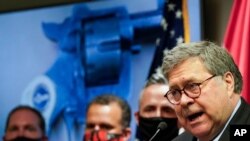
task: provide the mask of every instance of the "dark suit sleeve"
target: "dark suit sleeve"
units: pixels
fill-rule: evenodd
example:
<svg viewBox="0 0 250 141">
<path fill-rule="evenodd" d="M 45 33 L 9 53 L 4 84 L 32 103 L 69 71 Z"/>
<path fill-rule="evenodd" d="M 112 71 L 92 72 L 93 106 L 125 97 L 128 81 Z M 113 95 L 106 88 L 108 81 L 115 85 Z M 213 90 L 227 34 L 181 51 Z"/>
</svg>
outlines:
<svg viewBox="0 0 250 141">
<path fill-rule="evenodd" d="M 241 100 L 241 104 L 239 108 L 233 117 L 223 133 L 220 138 L 219 141 L 229 141 L 230 139 L 230 125 L 250 125 L 250 105 L 248 104 L 247 103 L 242 97 Z"/>
<path fill-rule="evenodd" d="M 185 131 L 186 132 L 184 132 L 172 140 L 173 141 L 197 141 L 195 137 L 191 134 L 190 133 Z"/>
</svg>

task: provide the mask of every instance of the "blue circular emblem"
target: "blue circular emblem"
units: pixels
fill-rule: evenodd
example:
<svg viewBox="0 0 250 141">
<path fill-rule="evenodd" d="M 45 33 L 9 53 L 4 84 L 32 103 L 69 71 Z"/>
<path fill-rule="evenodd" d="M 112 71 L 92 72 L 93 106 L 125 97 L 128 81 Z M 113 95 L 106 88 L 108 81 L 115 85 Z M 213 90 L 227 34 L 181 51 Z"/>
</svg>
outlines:
<svg viewBox="0 0 250 141">
<path fill-rule="evenodd" d="M 49 101 L 50 94 L 48 89 L 45 85 L 41 84 L 37 86 L 34 92 L 33 97 L 33 103 L 36 108 L 41 111 L 45 110 L 46 107 Z"/>
</svg>

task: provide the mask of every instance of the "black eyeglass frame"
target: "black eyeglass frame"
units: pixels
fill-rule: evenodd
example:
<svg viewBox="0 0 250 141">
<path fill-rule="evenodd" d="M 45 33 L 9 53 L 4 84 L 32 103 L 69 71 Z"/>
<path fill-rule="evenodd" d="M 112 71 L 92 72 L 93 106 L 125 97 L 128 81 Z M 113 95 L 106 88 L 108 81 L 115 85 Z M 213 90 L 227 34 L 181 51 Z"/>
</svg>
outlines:
<svg viewBox="0 0 250 141">
<path fill-rule="evenodd" d="M 176 105 L 180 104 L 180 100 L 182 95 L 182 90 L 188 97 L 193 98 L 197 98 L 199 97 L 201 93 L 201 89 L 200 85 L 201 85 L 205 82 L 217 76 L 218 75 L 213 75 L 203 81 L 199 83 L 195 83 L 187 84 L 180 90 L 181 89 L 173 89 L 168 91 L 164 96 L 164 97 L 168 99 L 169 102 L 175 105 Z M 200 88 L 197 90 L 199 90 L 197 94 L 191 93 L 184 90 L 189 86 L 195 86 L 196 88 Z M 171 92 L 173 92 L 174 91 L 179 93 L 176 93 L 180 95 L 179 96 L 178 101 L 175 100 L 175 98 Z"/>
</svg>

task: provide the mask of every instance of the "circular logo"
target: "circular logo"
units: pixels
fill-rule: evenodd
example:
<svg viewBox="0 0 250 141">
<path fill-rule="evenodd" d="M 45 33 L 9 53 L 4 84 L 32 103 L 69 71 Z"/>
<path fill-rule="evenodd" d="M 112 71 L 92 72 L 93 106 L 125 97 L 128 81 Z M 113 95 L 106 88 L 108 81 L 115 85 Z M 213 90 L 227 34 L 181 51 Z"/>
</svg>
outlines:
<svg viewBox="0 0 250 141">
<path fill-rule="evenodd" d="M 49 98 L 50 94 L 48 89 L 45 85 L 41 84 L 37 86 L 34 92 L 33 99 L 33 103 L 36 108 L 41 111 L 43 111 L 46 107 L 49 101 Z"/>
</svg>

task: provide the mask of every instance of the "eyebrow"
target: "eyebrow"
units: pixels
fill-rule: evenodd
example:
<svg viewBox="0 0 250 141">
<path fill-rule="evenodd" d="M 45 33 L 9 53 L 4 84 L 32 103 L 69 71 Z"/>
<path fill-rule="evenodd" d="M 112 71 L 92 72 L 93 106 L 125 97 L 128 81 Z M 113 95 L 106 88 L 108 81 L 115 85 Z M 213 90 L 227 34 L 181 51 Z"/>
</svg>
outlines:
<svg viewBox="0 0 250 141">
<path fill-rule="evenodd" d="M 11 131 L 11 130 L 15 129 L 15 130 L 19 128 L 17 125 L 12 125 L 8 127 L 7 126 L 7 131 Z"/>
<path fill-rule="evenodd" d="M 153 105 L 150 104 L 150 105 L 145 106 L 143 109 L 155 108 L 157 106 Z"/>
<path fill-rule="evenodd" d="M 97 125 L 101 127 L 99 128 L 104 128 L 111 129 L 115 128 L 115 126 L 111 124 L 107 123 L 101 123 L 97 124 L 93 123 L 87 123 L 86 126 L 88 128 L 93 128 Z"/>
<path fill-rule="evenodd" d="M 188 84 L 197 83 L 194 81 L 199 81 L 195 78 L 193 77 L 189 77 L 191 78 L 185 79 L 182 81 L 181 80 L 181 84 L 183 87 Z M 175 85 L 177 84 L 171 85 L 169 83 L 169 89 L 179 89 L 179 86 Z"/>
<path fill-rule="evenodd" d="M 167 111 L 171 111 L 172 112 L 173 111 L 174 113 L 174 109 L 172 107 L 168 106 L 164 106 L 160 109 L 166 110 L 167 108 Z"/>
</svg>

